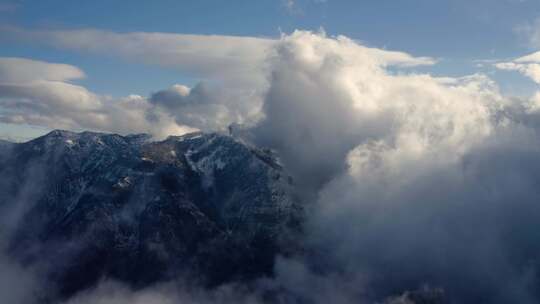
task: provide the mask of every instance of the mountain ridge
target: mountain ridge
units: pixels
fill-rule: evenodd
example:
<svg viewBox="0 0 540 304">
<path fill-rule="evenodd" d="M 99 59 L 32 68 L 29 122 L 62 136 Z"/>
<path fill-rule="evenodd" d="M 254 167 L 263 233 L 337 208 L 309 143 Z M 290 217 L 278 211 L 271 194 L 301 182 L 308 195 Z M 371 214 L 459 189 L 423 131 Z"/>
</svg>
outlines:
<svg viewBox="0 0 540 304">
<path fill-rule="evenodd" d="M 13 217 L 19 219 L 9 239 L 9 253 L 24 265 L 32 265 L 55 286 L 49 297 L 66 297 L 90 286 L 103 277 L 110 277 L 138 287 L 182 276 L 194 278 L 209 286 L 239 280 L 271 275 L 275 256 L 291 250 L 284 243 L 300 230 L 301 205 L 294 195 L 292 180 L 271 151 L 255 148 L 226 135 L 215 133 L 192 133 L 155 142 L 146 134 L 122 136 L 117 134 L 55 130 L 43 136 L 24 143 L 15 144 L 0 160 L 0 174 L 8 177 L 0 185 L 0 197 L 4 203 L 0 207 L 23 211 Z"/>
</svg>

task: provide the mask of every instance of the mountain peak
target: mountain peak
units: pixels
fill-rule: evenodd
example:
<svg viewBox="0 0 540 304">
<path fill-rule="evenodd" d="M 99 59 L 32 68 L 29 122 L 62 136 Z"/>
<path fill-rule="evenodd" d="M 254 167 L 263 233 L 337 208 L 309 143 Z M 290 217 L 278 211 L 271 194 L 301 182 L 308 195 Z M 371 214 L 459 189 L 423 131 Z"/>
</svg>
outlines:
<svg viewBox="0 0 540 304">
<path fill-rule="evenodd" d="M 40 137 L 48 138 L 51 137 L 70 137 L 76 135 L 77 133 L 72 131 L 57 129 L 55 129 L 46 134 Z M 40 138 L 39 136 L 38 138 Z"/>
</svg>

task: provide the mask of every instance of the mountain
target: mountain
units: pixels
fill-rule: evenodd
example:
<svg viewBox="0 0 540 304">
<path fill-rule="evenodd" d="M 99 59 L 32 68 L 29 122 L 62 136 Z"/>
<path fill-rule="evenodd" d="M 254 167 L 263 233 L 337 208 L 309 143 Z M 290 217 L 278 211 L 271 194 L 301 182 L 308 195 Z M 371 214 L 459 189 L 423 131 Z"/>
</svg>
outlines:
<svg viewBox="0 0 540 304">
<path fill-rule="evenodd" d="M 12 148 L 15 145 L 12 142 L 0 139 L 0 155 L 7 153 L 7 150 Z"/>
<path fill-rule="evenodd" d="M 88 132 L 76 133 L 57 130 L 26 143 L 2 144 L 0 151 L 0 202 L 9 255 L 21 263 L 32 267 L 51 284 L 49 297 L 66 297 L 94 284 L 103 277 L 116 279 L 136 287 L 180 277 L 187 278 L 208 286 L 226 282 L 246 280 L 271 274 L 276 254 L 286 254 L 292 247 L 289 243 L 298 231 L 303 209 L 293 194 L 292 181 L 271 151 L 257 149 L 227 135 L 195 133 L 154 142 L 145 134 L 125 136 Z"/>
</svg>

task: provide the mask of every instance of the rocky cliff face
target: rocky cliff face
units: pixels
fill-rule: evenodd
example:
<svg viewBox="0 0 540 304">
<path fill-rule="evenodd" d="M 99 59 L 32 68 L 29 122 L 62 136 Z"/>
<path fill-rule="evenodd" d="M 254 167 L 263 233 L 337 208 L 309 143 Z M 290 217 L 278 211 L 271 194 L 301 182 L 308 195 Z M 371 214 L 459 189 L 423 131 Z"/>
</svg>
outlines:
<svg viewBox="0 0 540 304">
<path fill-rule="evenodd" d="M 237 280 L 244 280 L 271 273 L 275 255 L 283 252 L 288 238 L 298 230 L 301 208 L 292 195 L 292 183 L 272 153 L 254 148 L 225 135 L 194 133 L 153 143 L 147 135 L 124 136 L 84 132 L 54 131 L 44 136 L 22 144 L 3 143 L 0 147 L 0 208 L 10 217 L 4 221 L 9 253 L 22 263 L 33 266 L 53 284 L 56 293 L 65 296 L 87 287 L 103 277 L 109 277 L 138 286 L 182 276 L 210 285 Z"/>
</svg>

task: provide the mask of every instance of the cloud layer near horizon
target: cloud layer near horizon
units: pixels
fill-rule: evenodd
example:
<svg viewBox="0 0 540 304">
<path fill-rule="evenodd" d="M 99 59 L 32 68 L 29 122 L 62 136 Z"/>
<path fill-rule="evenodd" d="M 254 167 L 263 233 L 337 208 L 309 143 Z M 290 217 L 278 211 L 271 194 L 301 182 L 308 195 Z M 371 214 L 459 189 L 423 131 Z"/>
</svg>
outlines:
<svg viewBox="0 0 540 304">
<path fill-rule="evenodd" d="M 540 217 L 539 104 L 534 97 L 529 100 L 512 99 L 501 95 L 496 84 L 483 74 L 454 78 L 414 73 L 399 68 L 434 63 L 432 59 L 369 48 L 345 37 L 328 37 L 324 34 L 300 31 L 274 39 L 248 40 L 222 37 L 226 47 L 214 49 L 205 55 L 209 41 L 185 35 L 122 34 L 99 31 L 61 32 L 23 32 L 24 35 L 76 50 L 98 41 L 106 42 L 114 54 L 135 59 L 153 54 L 154 63 L 186 68 L 222 81 L 218 87 L 202 83 L 191 88 L 181 85 L 159 90 L 149 97 L 131 96 L 116 100 L 95 94 L 69 81 L 83 76 L 75 67 L 18 59 L 22 66 L 39 66 L 40 73 L 10 72 L 9 60 L 0 61 L 0 103 L 3 121 L 37 124 L 53 127 L 61 121 L 69 128 L 89 128 L 117 132 L 147 131 L 156 134 L 191 129 L 220 130 L 233 123 L 240 123 L 247 139 L 259 145 L 275 149 L 296 179 L 309 206 L 304 243 L 310 255 L 277 260 L 275 278 L 264 283 L 301 299 L 317 303 L 379 300 L 427 285 L 443 288 L 450 299 L 460 303 L 536 303 L 540 298 L 537 273 L 540 238 L 535 228 Z M 71 303 L 86 303 L 111 296 L 106 284 L 93 293 L 81 295 Z M 160 293 L 158 289 L 135 294 L 118 286 L 119 294 L 132 299 Z M 162 38 L 170 48 L 157 51 L 144 47 L 155 42 Z M 530 58 L 512 61 L 515 65 L 530 64 Z M 214 65 L 213 60 L 230 60 L 234 64 Z M 105 52 L 105 47 L 94 46 L 90 51 Z M 126 44 L 145 50 L 133 52 Z M 226 76 L 233 72 L 240 74 L 230 79 Z M 244 52 L 257 52 L 243 59 Z M 499 68 L 512 69 L 516 66 L 506 65 Z M 527 70 L 523 72 L 534 76 L 536 72 Z M 256 81 L 246 81 L 251 75 Z"/>
</svg>

